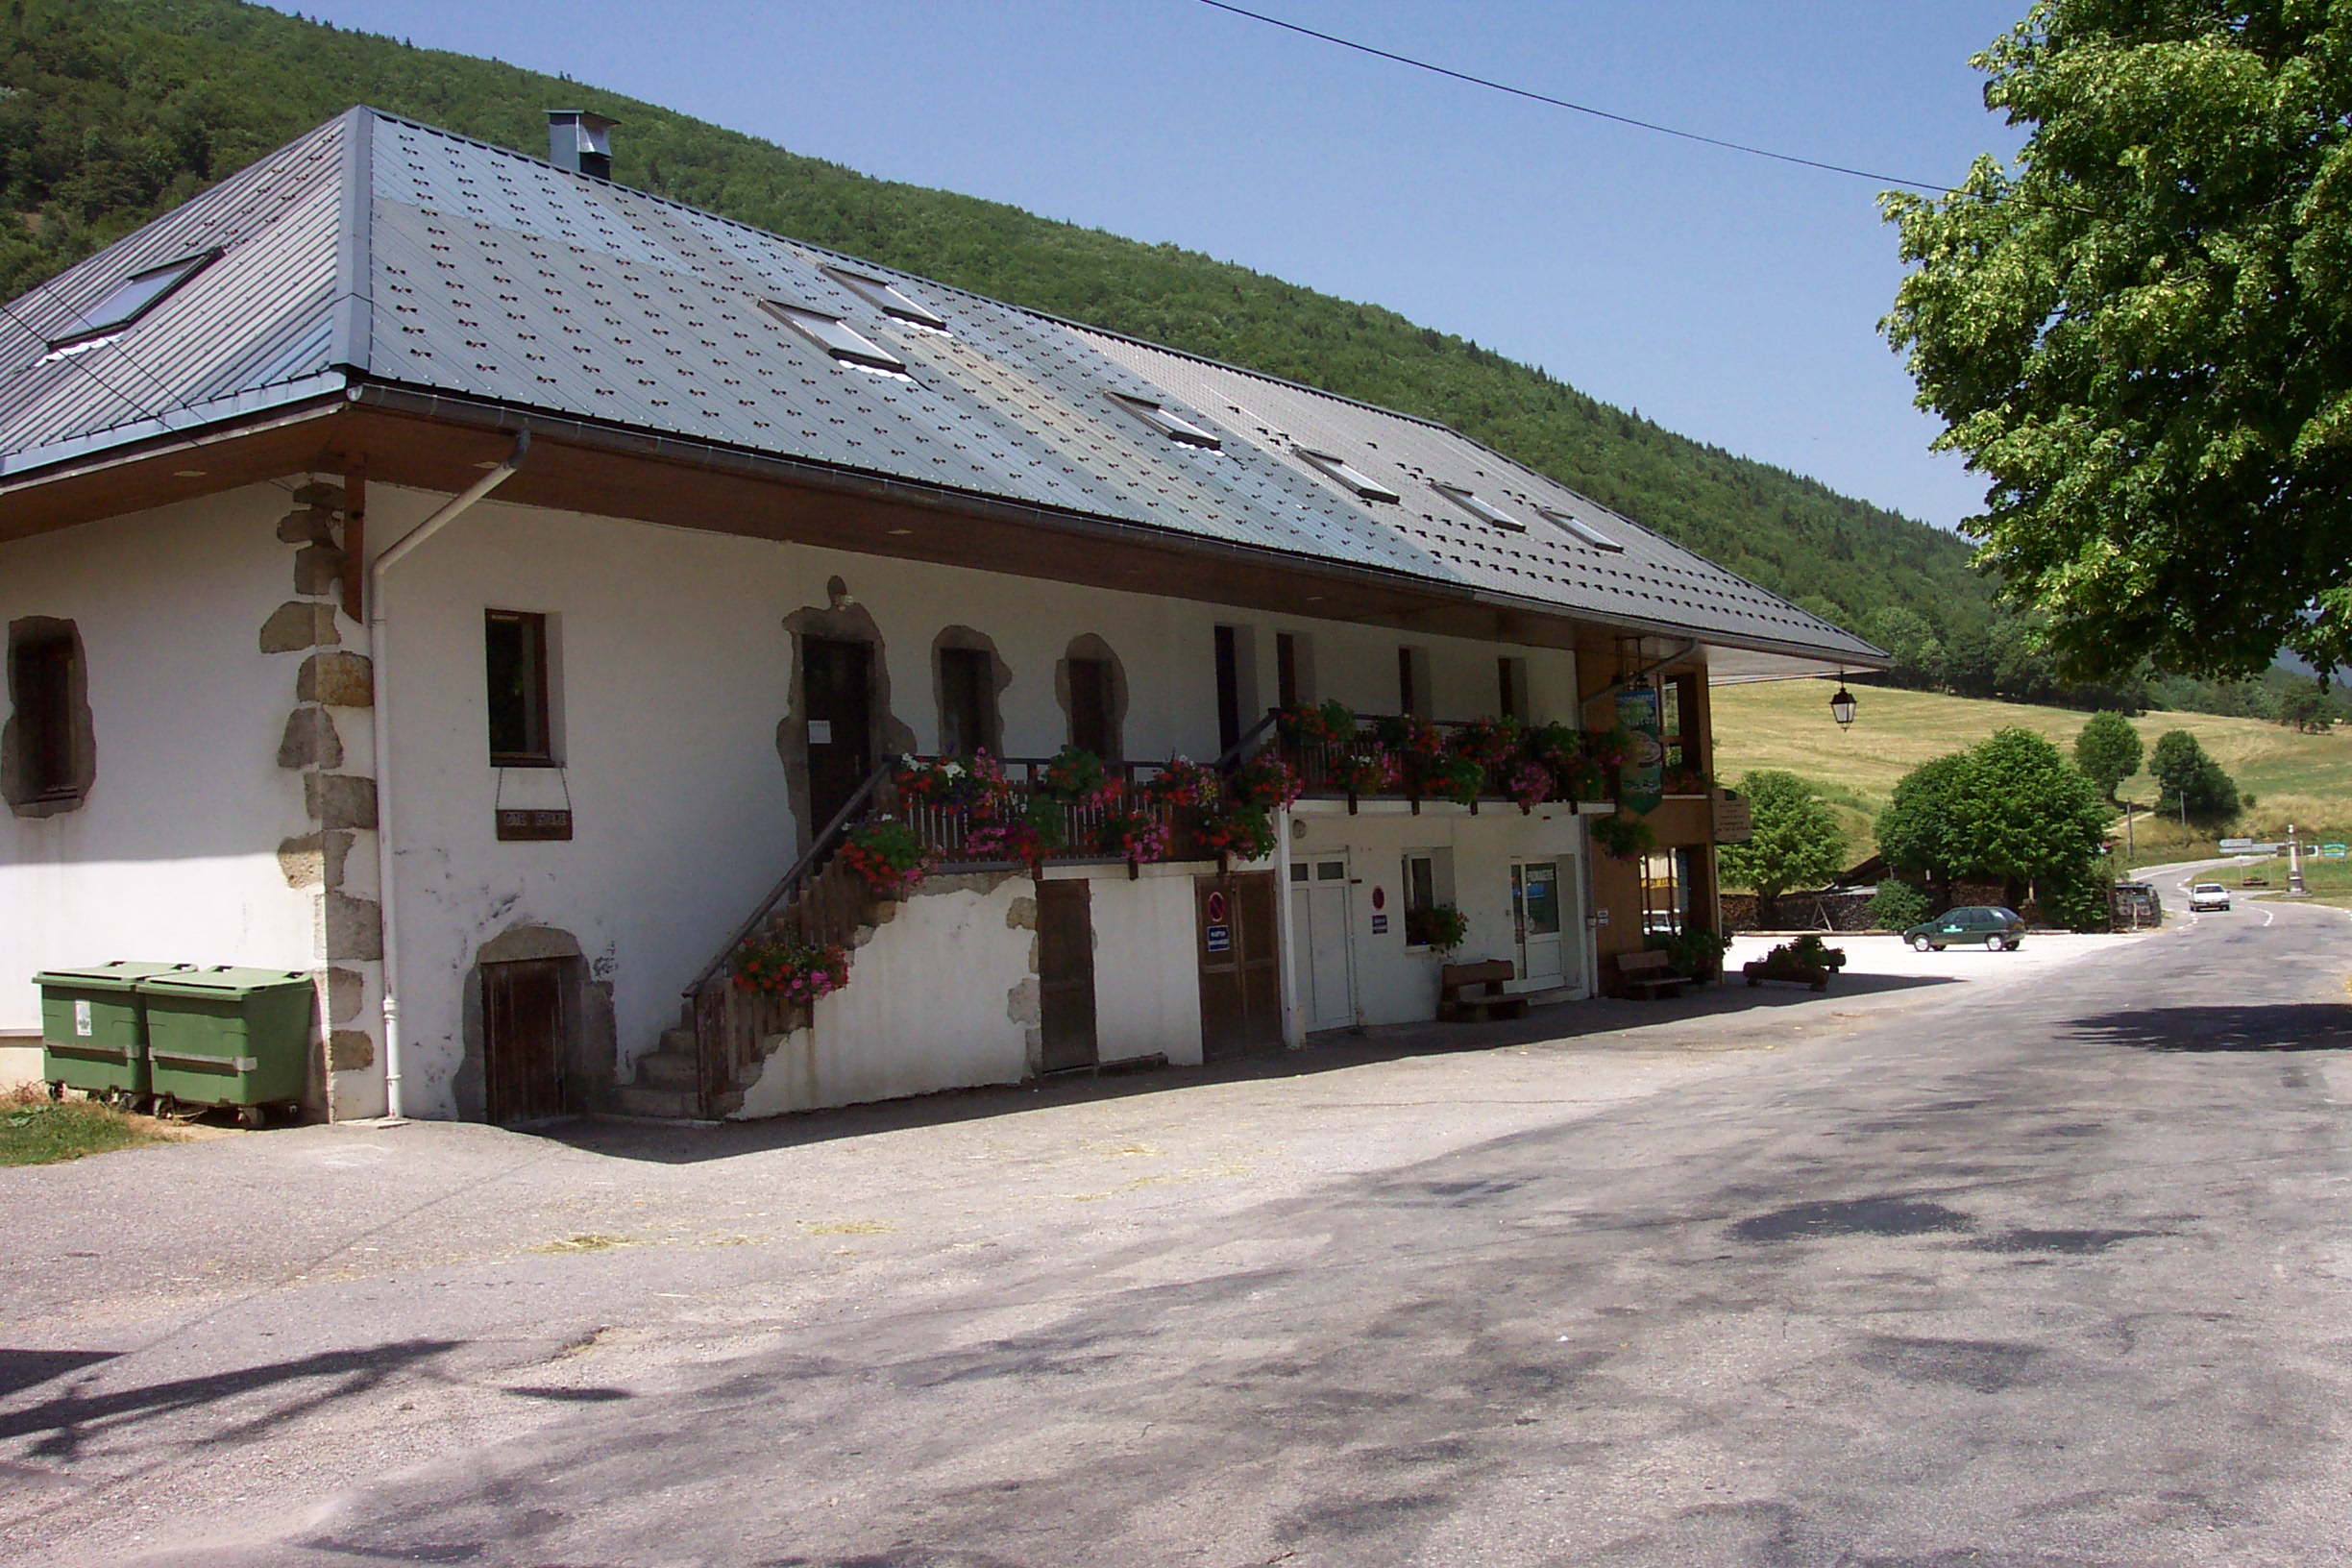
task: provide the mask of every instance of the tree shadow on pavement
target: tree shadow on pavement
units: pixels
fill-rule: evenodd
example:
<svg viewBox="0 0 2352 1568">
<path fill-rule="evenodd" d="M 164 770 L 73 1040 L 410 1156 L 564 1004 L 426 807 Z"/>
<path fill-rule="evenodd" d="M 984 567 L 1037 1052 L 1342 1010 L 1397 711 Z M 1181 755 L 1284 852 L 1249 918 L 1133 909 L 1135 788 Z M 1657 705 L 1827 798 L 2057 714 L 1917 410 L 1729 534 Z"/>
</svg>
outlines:
<svg viewBox="0 0 2352 1568">
<path fill-rule="evenodd" d="M 205 1376 L 95 1393 L 68 1390 L 24 1409 L 0 1411 L 0 1439 L 37 1437 L 31 1453 L 46 1458 L 70 1458 L 95 1436 L 170 1416 L 197 1411 L 244 1396 L 323 1380 L 334 1380 L 328 1387 L 307 1389 L 289 1404 L 232 1421 L 237 1435 L 281 1423 L 301 1412 L 367 1392 L 407 1367 L 459 1347 L 460 1340 L 406 1340 L 362 1349 L 330 1352 Z"/>
<path fill-rule="evenodd" d="M 2072 1020 L 2076 1035 L 2088 1042 L 2171 1053 L 2288 1052 L 2352 1049 L 2352 1006 L 2321 1002 L 2309 1003 L 2174 1006 L 2117 1012 Z"/>
<path fill-rule="evenodd" d="M 893 1131 L 955 1124 L 1070 1104 L 1130 1098 L 1226 1083 L 1308 1077 L 1374 1064 L 1498 1048 L 1569 1044 L 1595 1037 L 1764 1010 L 1799 1010 L 1958 981 L 1948 977 L 1855 975 L 1838 977 L 1823 994 L 1800 986 L 1769 984 L 1752 989 L 1735 976 L 1727 983 L 1696 986 L 1680 997 L 1648 1002 L 1606 998 L 1533 1006 L 1522 1018 L 1472 1023 L 1421 1022 L 1311 1035 L 1303 1047 L 1209 1064 L 1122 1071 L 1123 1064 L 1106 1063 L 1099 1076 L 1084 1072 L 709 1126 L 570 1118 L 529 1132 L 600 1156 L 673 1164 L 688 1164 Z M 1672 1048 L 1672 1042 L 1629 1036 L 1628 1047 Z"/>
</svg>

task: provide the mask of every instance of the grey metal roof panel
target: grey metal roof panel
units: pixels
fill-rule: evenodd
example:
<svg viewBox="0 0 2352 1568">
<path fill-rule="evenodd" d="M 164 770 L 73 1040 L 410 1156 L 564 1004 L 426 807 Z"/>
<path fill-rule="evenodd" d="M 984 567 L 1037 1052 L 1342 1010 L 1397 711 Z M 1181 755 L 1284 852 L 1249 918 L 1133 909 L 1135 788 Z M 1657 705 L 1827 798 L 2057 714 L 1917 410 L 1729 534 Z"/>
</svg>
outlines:
<svg viewBox="0 0 2352 1568">
<path fill-rule="evenodd" d="M 211 244 L 224 256 L 80 369 L 27 339 L 0 354 L 0 473 L 172 410 L 257 405 L 319 380 L 339 357 L 364 378 L 1354 567 L 1570 612 L 1871 659 L 1867 645 L 1442 427 L 1058 320 L 773 234 L 404 119 L 354 110 L 70 271 L 13 307 L 34 324 L 66 320 L 134 270 Z M 1526 535 L 1486 527 L 1433 489 L 1435 482 L 1466 486 L 1507 509 L 1548 505 L 1596 520 L 1627 544 L 1605 555 L 1531 517 Z M 764 300 L 835 316 L 905 364 L 903 376 L 844 363 L 760 306 Z M 842 264 L 888 282 L 945 323 L 943 331 L 890 315 L 824 270 Z M 1405 498 L 1398 506 L 1361 500 L 1295 454 L 1300 446 L 1338 453 Z M 1168 439 L 1112 400 L 1113 393 L 1155 403 L 1221 438 L 1216 449 Z M 145 400 L 102 383 L 101 370 L 139 376 Z"/>
<path fill-rule="evenodd" d="M 108 429 L 174 424 L 177 413 L 201 405 L 231 403 L 276 380 L 294 381 L 322 368 L 317 355 L 287 355 L 330 307 L 336 291 L 335 242 L 339 228 L 340 149 L 350 122 L 331 121 L 8 305 L 9 329 L 0 343 L 0 453 L 12 456 L 81 444 Z M 129 275 L 214 247 L 224 254 L 122 331 L 64 355 L 50 352 L 47 343 Z"/>
</svg>

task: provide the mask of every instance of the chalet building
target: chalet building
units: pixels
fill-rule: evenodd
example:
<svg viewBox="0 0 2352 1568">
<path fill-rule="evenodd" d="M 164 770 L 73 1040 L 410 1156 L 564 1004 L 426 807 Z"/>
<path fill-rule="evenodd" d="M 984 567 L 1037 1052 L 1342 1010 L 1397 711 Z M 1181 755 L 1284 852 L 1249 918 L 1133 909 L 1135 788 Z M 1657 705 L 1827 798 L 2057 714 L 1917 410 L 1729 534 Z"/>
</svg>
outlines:
<svg viewBox="0 0 2352 1568">
<path fill-rule="evenodd" d="M 35 971 L 122 959 L 302 968 L 317 976 L 314 1114 L 524 1119 L 585 1108 L 671 1116 L 758 1116 L 1160 1054 L 1179 1064 L 1297 1043 L 1311 1032 L 1433 1017 L 1450 910 L 1461 924 L 1451 961 L 1506 963 L 1508 992 L 1565 1001 L 1613 987 L 1615 955 L 1716 913 L 1708 687 L 1875 667 L 1875 649 L 1444 427 L 1012 306 L 757 231 L 609 183 L 601 121 L 557 115 L 551 162 L 355 108 L 11 305 L 0 366 L 0 622 L 8 626 L 8 716 L 0 752 L 0 1041 L 24 1050 L 39 1034 Z M 846 851 L 890 821 L 929 857 L 929 876 L 894 897 Z"/>
</svg>

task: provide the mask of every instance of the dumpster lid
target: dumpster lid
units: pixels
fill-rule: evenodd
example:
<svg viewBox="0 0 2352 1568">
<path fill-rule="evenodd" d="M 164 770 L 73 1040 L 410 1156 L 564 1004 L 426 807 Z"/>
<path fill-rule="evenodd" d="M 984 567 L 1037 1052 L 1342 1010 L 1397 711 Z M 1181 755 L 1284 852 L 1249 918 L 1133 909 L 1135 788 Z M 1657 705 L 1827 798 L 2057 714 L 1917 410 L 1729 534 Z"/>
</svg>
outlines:
<svg viewBox="0 0 2352 1568">
<path fill-rule="evenodd" d="M 128 961 L 112 961 L 107 964 L 81 968 L 57 968 L 40 971 L 33 976 L 34 984 L 75 989 L 130 992 L 138 981 L 162 974 L 192 971 L 193 966 Z"/>
<path fill-rule="evenodd" d="M 220 966 L 202 969 L 189 968 L 164 972 L 140 980 L 141 992 L 233 1000 L 266 991 L 293 986 L 309 987 L 313 981 L 309 971 Z"/>
</svg>

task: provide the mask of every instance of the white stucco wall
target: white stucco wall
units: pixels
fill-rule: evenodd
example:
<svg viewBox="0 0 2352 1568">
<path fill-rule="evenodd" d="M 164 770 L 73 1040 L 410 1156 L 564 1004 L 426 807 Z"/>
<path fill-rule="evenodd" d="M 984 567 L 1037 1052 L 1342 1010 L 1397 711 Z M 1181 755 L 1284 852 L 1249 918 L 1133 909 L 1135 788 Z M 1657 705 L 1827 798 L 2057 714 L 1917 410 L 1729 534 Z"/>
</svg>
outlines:
<svg viewBox="0 0 2352 1568">
<path fill-rule="evenodd" d="M 264 485 L 171 509 L 112 519 L 0 545 L 0 625 L 33 615 L 73 620 L 85 650 L 96 759 L 95 782 L 81 808 L 39 821 L 0 811 L 0 1035 L 38 1036 L 37 969 L 124 959 L 306 968 L 315 963 L 318 892 L 290 888 L 276 856 L 280 843 L 308 831 L 301 775 L 274 764 L 301 658 L 259 652 L 260 626 L 291 596 L 293 550 L 275 536 L 289 504 L 285 491 Z"/>
</svg>

